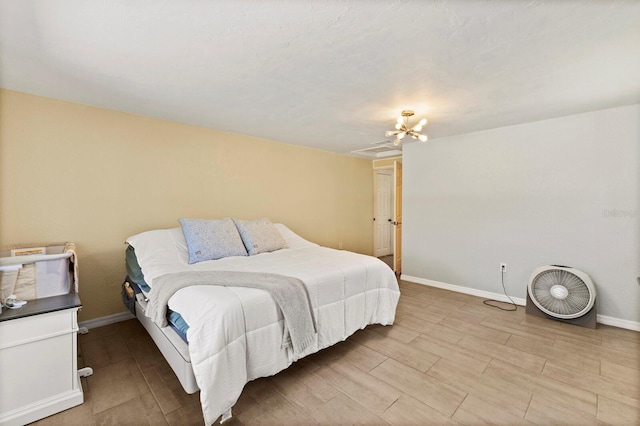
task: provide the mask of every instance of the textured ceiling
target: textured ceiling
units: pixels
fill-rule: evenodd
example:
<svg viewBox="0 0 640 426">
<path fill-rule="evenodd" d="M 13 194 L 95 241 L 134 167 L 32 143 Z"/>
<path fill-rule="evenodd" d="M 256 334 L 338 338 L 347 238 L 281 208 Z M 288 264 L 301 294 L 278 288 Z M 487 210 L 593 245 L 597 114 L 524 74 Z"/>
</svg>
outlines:
<svg viewBox="0 0 640 426">
<path fill-rule="evenodd" d="M 0 85 L 5 88 L 127 112 L 343 153 L 383 140 L 385 130 L 391 129 L 399 112 L 405 108 L 415 108 L 417 118 L 428 117 L 427 133 L 433 138 L 640 102 L 640 1 L 325 1 L 172 1 L 0 0 Z"/>
</svg>

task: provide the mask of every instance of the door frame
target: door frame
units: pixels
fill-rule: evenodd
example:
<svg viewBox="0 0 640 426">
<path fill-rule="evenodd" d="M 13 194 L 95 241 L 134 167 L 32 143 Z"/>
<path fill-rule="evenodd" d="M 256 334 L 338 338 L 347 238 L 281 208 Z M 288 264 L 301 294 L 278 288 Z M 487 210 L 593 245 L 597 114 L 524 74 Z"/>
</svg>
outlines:
<svg viewBox="0 0 640 426">
<path fill-rule="evenodd" d="M 398 197 L 402 195 L 398 193 L 398 188 L 396 187 L 395 172 L 396 167 L 395 163 L 401 163 L 401 161 L 394 160 L 392 164 L 381 166 L 374 166 L 372 175 L 373 181 L 373 193 L 374 199 L 373 212 L 375 217 L 376 187 L 377 183 L 376 176 L 376 172 L 380 170 L 386 169 L 391 171 L 392 177 L 394 177 L 392 185 L 393 187 L 392 191 L 393 195 L 392 203 L 392 218 L 395 223 L 397 216 L 396 208 Z M 397 255 L 399 254 L 396 245 L 396 241 L 399 241 L 401 237 L 401 227 L 394 223 L 392 230 L 392 241 L 391 243 L 392 253 L 394 260 L 394 271 L 396 274 L 400 273 L 400 261 L 396 262 Z M 373 242 L 373 252 L 375 255 L 376 243 L 375 224 L 375 220 L 372 220 Z M 396 263 L 398 266 L 398 270 L 396 270 Z"/>
<path fill-rule="evenodd" d="M 393 180 L 394 192 L 393 211 L 394 215 L 393 220 L 393 249 L 393 269 L 396 275 L 400 276 L 402 269 L 402 189 L 403 185 L 402 162 L 398 161 L 394 161 L 393 166 Z"/>
</svg>

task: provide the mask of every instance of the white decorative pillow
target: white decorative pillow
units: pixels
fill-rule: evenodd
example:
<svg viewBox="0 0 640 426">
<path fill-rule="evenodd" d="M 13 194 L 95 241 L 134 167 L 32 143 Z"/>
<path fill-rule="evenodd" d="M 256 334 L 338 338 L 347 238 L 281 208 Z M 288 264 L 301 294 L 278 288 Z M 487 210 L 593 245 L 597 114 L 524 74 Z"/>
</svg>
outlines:
<svg viewBox="0 0 640 426">
<path fill-rule="evenodd" d="M 262 253 L 274 251 L 289 247 L 273 223 L 269 219 L 263 218 L 253 221 L 246 221 L 233 219 L 239 232 L 243 242 L 250 256 Z"/>
<path fill-rule="evenodd" d="M 217 220 L 195 219 L 184 219 L 179 219 L 187 244 L 189 255 L 189 264 L 210 260 L 215 260 L 231 256 L 247 256 L 247 252 L 244 246 L 234 222 L 231 218 L 226 218 Z"/>
</svg>

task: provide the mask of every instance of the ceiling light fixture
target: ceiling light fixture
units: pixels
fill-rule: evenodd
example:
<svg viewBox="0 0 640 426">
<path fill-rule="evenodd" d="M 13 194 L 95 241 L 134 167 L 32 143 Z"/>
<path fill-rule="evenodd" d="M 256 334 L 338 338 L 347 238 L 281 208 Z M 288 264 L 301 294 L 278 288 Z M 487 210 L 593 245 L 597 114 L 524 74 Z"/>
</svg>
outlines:
<svg viewBox="0 0 640 426">
<path fill-rule="evenodd" d="M 421 119 L 418 123 L 412 127 L 409 127 L 409 117 L 414 115 L 414 110 L 403 110 L 400 117 L 397 120 L 395 127 L 396 130 L 386 132 L 386 137 L 396 136 L 396 138 L 393 143 L 396 146 L 400 145 L 404 137 L 408 135 L 422 142 L 426 142 L 428 138 L 426 135 L 420 133 L 423 127 L 427 122 L 426 118 Z"/>
</svg>

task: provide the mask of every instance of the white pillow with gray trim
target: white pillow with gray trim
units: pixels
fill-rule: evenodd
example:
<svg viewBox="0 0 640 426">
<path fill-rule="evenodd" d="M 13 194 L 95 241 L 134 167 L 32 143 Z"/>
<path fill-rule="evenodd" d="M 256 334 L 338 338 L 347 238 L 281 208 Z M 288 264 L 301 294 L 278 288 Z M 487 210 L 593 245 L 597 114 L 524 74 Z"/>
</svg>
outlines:
<svg viewBox="0 0 640 426">
<path fill-rule="evenodd" d="M 187 219 L 181 218 L 179 221 L 181 225 L 187 245 L 189 254 L 189 264 L 210 260 L 215 260 L 232 256 L 247 256 L 247 252 L 241 239 L 233 220 L 229 218 L 215 220 L 201 219 Z"/>
<path fill-rule="evenodd" d="M 262 253 L 275 251 L 281 249 L 288 248 L 288 245 L 273 223 L 267 217 L 253 221 L 246 221 L 233 219 L 247 251 L 250 256 Z"/>
</svg>

